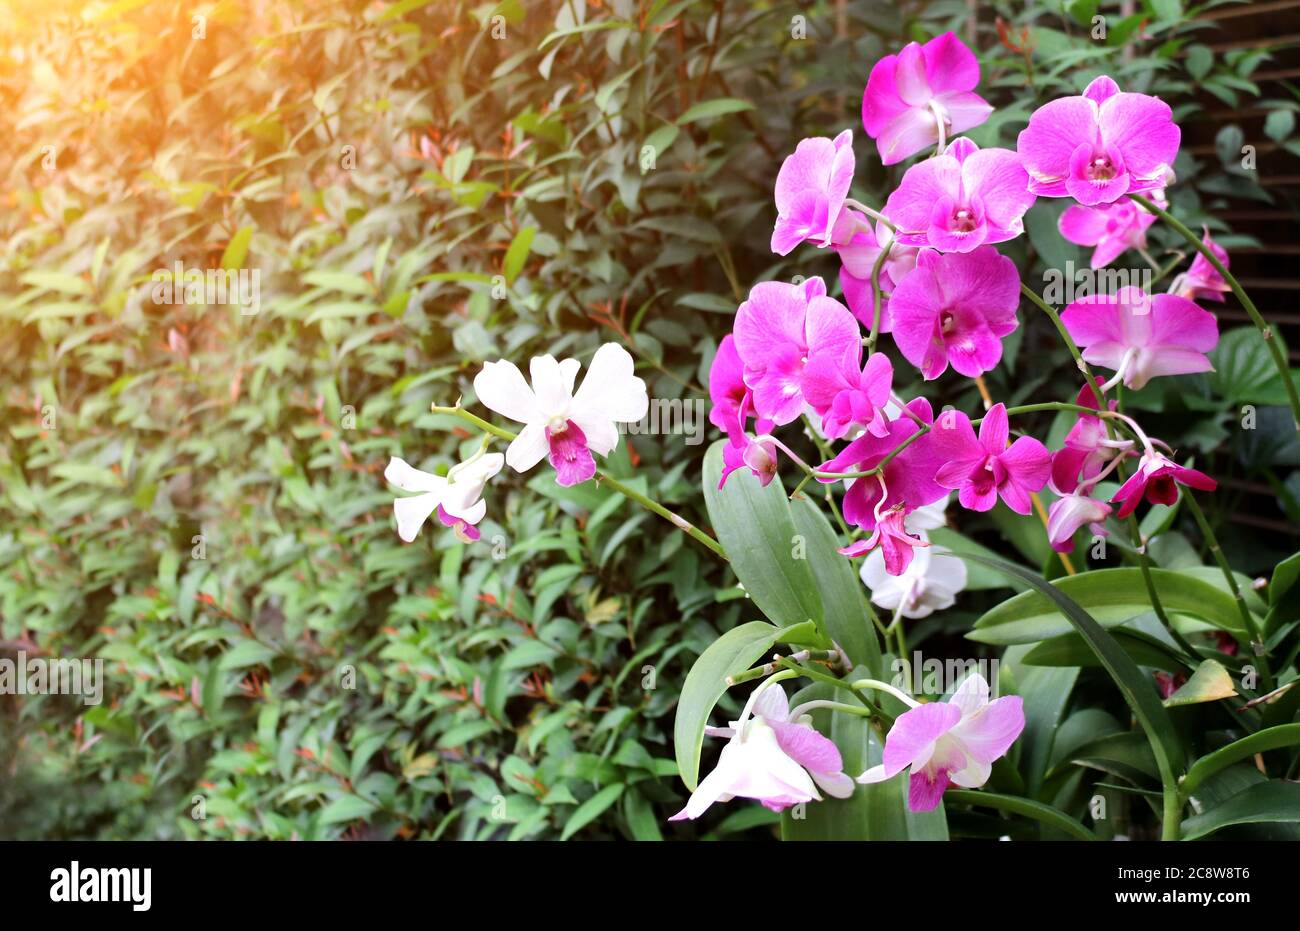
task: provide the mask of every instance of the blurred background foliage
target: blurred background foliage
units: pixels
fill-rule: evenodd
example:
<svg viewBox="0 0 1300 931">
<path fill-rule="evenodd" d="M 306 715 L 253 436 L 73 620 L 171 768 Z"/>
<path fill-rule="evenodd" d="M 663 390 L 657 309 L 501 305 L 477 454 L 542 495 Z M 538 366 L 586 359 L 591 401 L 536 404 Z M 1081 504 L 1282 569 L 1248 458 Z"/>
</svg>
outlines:
<svg viewBox="0 0 1300 931">
<path fill-rule="evenodd" d="M 396 538 L 382 469 L 391 454 L 433 470 L 478 442 L 428 406 L 473 399 L 471 380 L 482 360 L 550 352 L 587 358 L 605 340 L 627 345 L 656 398 L 702 399 L 712 353 L 749 286 L 764 278 L 823 274 L 837 291 L 835 258 L 806 249 L 783 261 L 768 251 L 775 171 L 800 138 L 854 128 L 859 160 L 856 197 L 879 204 L 905 166 L 882 169 L 860 127 L 860 93 L 873 61 L 905 43 L 954 28 L 980 50 L 984 92 L 1000 109 L 975 139 L 1010 146 L 1033 107 L 1107 70 L 1127 88 L 1162 94 L 1185 121 L 1197 118 L 1192 82 L 1235 106 L 1262 97 L 1250 74 L 1269 53 L 1215 54 L 1179 2 L 1101 5 L 1109 37 L 1088 34 L 1098 3 L 931 3 L 624 0 L 480 3 L 280 0 L 11 4 L 0 30 L 0 378 L 0 653 L 105 659 L 106 701 L 88 709 L 75 696 L 0 697 L 0 837 L 620 838 L 770 836 L 775 817 L 758 806 L 735 806 L 697 824 L 665 825 L 684 797 L 669 744 L 677 688 L 695 656 L 723 631 L 753 617 L 714 558 L 670 526 L 593 483 L 564 491 L 544 476 L 503 475 L 490 487 L 482 542 L 467 547 L 439 526 L 405 546 Z M 1129 403 L 1157 412 L 1164 438 L 1230 472 L 1297 492 L 1295 442 L 1229 435 L 1236 403 L 1279 404 L 1253 341 L 1226 338 L 1244 356 L 1210 379 L 1168 379 Z M 628 438 L 610 463 L 616 474 L 700 521 L 699 470 L 704 447 L 670 436 Z M 1075 392 L 1050 326 L 1028 312 L 990 388 L 1008 403 Z M 183 266 L 259 271 L 260 310 L 153 301 L 151 276 Z M 1259 185 L 1236 165 L 1232 136 L 1221 159 L 1181 157 L 1173 203 L 1186 223 L 1209 222 L 1218 197 L 1258 195 Z M 1081 253 L 1054 234 L 1060 204 L 1040 203 L 1011 253 L 1029 281 Z M 1041 531 L 996 512 L 962 531 L 1052 571 Z M 977 591 L 916 635 L 960 634 L 996 596 Z M 1263 101 L 1271 137 L 1294 154 L 1295 96 Z M 1295 542 L 1255 533 L 1233 557 L 1258 572 Z M 975 408 L 973 389 L 950 377 L 926 389 L 933 401 Z M 1194 531 L 1168 557 L 1200 560 Z M 1181 245 L 1160 231 L 1153 252 Z"/>
</svg>

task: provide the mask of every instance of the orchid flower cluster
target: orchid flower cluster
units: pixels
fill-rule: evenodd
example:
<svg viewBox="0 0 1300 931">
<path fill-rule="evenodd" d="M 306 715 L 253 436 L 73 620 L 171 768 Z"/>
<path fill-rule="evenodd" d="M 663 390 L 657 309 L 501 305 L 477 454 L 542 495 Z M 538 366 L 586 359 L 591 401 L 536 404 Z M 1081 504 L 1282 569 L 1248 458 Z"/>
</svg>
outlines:
<svg viewBox="0 0 1300 931">
<path fill-rule="evenodd" d="M 1073 199 L 1058 226 L 1065 239 L 1094 248 L 1092 267 L 1103 267 L 1131 248 L 1145 254 L 1147 229 L 1156 217 L 1133 197 L 1163 206 L 1181 136 L 1168 105 L 1154 96 L 1124 91 L 1109 77 L 1097 77 L 1079 95 L 1051 101 L 1032 114 L 1014 149 L 980 147 L 960 133 L 985 123 L 994 109 L 975 92 L 980 77 L 976 56 L 951 32 L 877 61 L 865 88 L 861 119 L 885 166 L 932 148 L 934 153 L 909 167 L 879 210 L 850 198 L 854 169 L 852 132 L 801 141 L 776 175 L 772 251 L 785 256 L 805 242 L 838 254 L 841 299 L 832 296 L 824 278 L 758 283 L 743 302 L 710 370 L 711 420 L 727 437 L 719 488 L 742 467 L 768 485 L 785 456 L 820 483 L 842 486 L 842 519 L 858 532 L 838 552 L 867 559 L 862 575 L 877 602 L 913 618 L 950 605 L 966 579 L 959 559 L 930 559 L 925 531 L 944 524 L 943 504 L 953 492 L 961 509 L 988 512 L 1000 501 L 1021 516 L 1039 510 L 1052 548 L 1066 554 L 1081 527 L 1103 536 L 1107 517 L 1128 518 L 1142 502 L 1173 504 L 1181 486 L 1210 492 L 1215 480 L 1187 466 L 1106 395 L 1119 384 L 1136 391 L 1156 377 L 1211 371 L 1208 354 L 1218 342 L 1218 321 L 1195 300 L 1223 300 L 1224 278 L 1200 257 L 1166 294 L 1150 294 L 1133 287 L 1076 300 L 1059 315 L 1023 285 L 1016 265 L 996 248 L 1024 233 L 1024 215 L 1039 197 Z M 921 704 L 899 692 L 910 709 L 895 720 L 886 738 L 883 763 L 856 777 L 860 783 L 884 780 L 910 769 L 912 810 L 934 809 L 946 786 L 981 787 L 993 760 L 1005 754 L 1025 725 L 1019 697 L 988 698 L 988 683 L 974 675 L 945 702 Z M 696 817 L 709 804 L 735 796 L 753 798 L 774 809 L 847 791 L 835 746 L 764 682 L 731 728 L 716 732 L 731 738 L 716 769 L 698 788 L 680 817 Z M 1072 411 L 1077 417 L 1060 450 L 1012 428 L 1017 409 L 992 401 L 981 378 L 1003 358 L 1003 340 L 1017 329 L 1022 294 L 1053 318 L 1085 377 L 1074 399 L 1029 408 Z M 935 411 L 927 397 L 900 398 L 893 364 L 877 347 L 883 333 L 927 383 L 951 369 L 978 382 L 987 409 L 977 420 L 958 410 Z M 773 431 L 801 420 L 826 460 L 808 465 Z M 1099 484 L 1134 459 L 1136 467 L 1107 501 L 1095 493 Z M 1058 496 L 1046 514 L 1037 496 L 1047 487 Z M 1204 242 L 1225 265 L 1228 256 L 1209 240 Z"/>
<path fill-rule="evenodd" d="M 1020 516 L 1037 512 L 1052 548 L 1065 555 L 1082 527 L 1105 536 L 1107 519 L 1129 520 L 1141 503 L 1172 505 L 1186 488 L 1212 492 L 1216 480 L 1188 466 L 1107 395 L 1119 385 L 1138 391 L 1154 378 L 1209 371 L 1219 333 L 1215 316 L 1195 303 L 1239 288 L 1226 270 L 1228 255 L 1205 234 L 1201 242 L 1162 209 L 1181 138 L 1168 104 L 1099 76 L 1078 94 L 1049 102 L 1032 114 L 1014 149 L 982 148 L 960 134 L 988 121 L 993 108 L 975 92 L 981 76 L 975 55 L 951 32 L 883 58 L 873 66 L 863 95 L 862 124 L 886 166 L 933 148 L 931 155 L 911 165 L 879 210 L 850 198 L 855 166 L 852 131 L 801 141 L 776 175 L 772 251 L 785 256 L 807 242 L 839 256 L 839 298 L 821 277 L 758 283 L 740 306 L 709 370 L 710 420 L 726 435 L 717 487 L 745 469 L 766 487 L 786 458 L 824 486 L 845 534 L 839 554 L 865 558 L 860 574 L 874 603 L 894 612 L 894 623 L 949 608 L 966 584 L 966 565 L 929 541 L 928 533 L 945 525 L 947 505 L 985 513 L 1001 502 Z M 908 772 L 908 806 L 917 813 L 937 808 L 948 787 L 981 788 L 1025 727 L 1020 697 L 990 698 L 989 682 L 971 674 L 944 700 L 925 701 L 882 681 L 861 678 L 845 687 L 889 694 L 907 709 L 894 718 L 864 699 L 866 708 L 819 700 L 791 706 L 779 682 L 801 673 L 789 666 L 755 668 L 743 681 L 761 677 L 736 721 L 704 733 L 728 739 L 715 770 L 701 782 L 675 820 L 697 818 L 713 804 L 744 796 L 778 811 L 830 795 L 837 799 Z M 647 389 L 626 349 L 612 342 L 597 349 L 579 388 L 579 361 L 544 355 L 530 360 L 531 384 L 511 361 L 486 362 L 473 381 L 480 403 L 523 427 L 516 435 L 456 406 L 432 410 L 456 415 L 483 431 L 478 451 L 440 476 L 393 457 L 384 476 L 405 493 L 394 505 L 399 535 L 409 543 L 433 514 L 466 542 L 478 539 L 486 486 L 506 466 L 522 474 L 547 459 L 561 487 L 598 479 L 655 512 L 725 559 L 720 542 L 597 467 L 619 442 L 618 424 L 638 421 L 648 413 Z M 1202 253 L 1164 294 L 1131 287 L 1075 300 L 1060 313 L 1022 283 L 1016 264 L 997 247 L 1024 234 L 1024 216 L 1039 197 L 1073 199 L 1059 220 L 1062 237 L 1093 249 L 1092 266 L 1103 267 L 1130 249 L 1146 255 L 1146 232 L 1156 216 L 1169 220 Z M 1018 328 L 1022 296 L 1050 317 L 1074 358 L 1083 382 L 1065 398 L 1012 408 L 991 398 L 982 376 L 1000 364 L 1004 340 Z M 889 334 L 900 357 L 928 383 L 952 370 L 976 381 L 986 405 L 979 417 L 898 394 L 894 364 L 880 349 L 881 334 Z M 881 764 L 847 774 L 837 745 L 813 727 L 812 710 L 868 716 L 887 726 Z M 1071 412 L 1075 420 L 1059 450 L 1016 427 L 1019 415 L 1048 410 Z M 775 433 L 799 421 L 825 461 L 811 466 Z M 1108 498 L 1097 490 L 1113 474 L 1119 486 Z M 1038 497 L 1046 488 L 1056 496 L 1048 512 Z M 504 454 L 488 451 L 497 439 L 509 441 Z"/>
</svg>

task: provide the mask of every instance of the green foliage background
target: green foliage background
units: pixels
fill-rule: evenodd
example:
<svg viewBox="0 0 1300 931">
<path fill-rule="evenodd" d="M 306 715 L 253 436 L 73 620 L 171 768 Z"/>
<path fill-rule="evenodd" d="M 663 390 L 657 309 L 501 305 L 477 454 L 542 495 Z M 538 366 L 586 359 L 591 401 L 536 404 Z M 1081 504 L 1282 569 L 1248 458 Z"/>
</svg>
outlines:
<svg viewBox="0 0 1300 931">
<path fill-rule="evenodd" d="M 491 487 L 482 543 L 467 547 L 438 527 L 405 546 L 395 536 L 382 469 L 391 454 L 433 469 L 477 442 L 428 406 L 472 399 L 471 379 L 482 360 L 548 351 L 585 357 L 611 339 L 632 350 L 655 398 L 702 398 L 712 352 L 749 285 L 764 277 L 835 273 L 833 258 L 770 255 L 771 186 L 781 159 L 803 137 L 854 128 L 860 157 L 857 196 L 878 202 L 898 175 L 880 167 L 859 126 L 860 91 L 872 62 L 906 40 L 966 26 L 966 4 L 665 2 L 393 3 L 290 0 L 185 4 L 162 1 L 88 5 L 55 2 L 14 14 L 0 59 L 0 332 L 0 484 L 0 636 L 4 650 L 105 659 L 106 701 L 89 709 L 72 697 L 0 697 L 0 837 L 651 838 L 768 833 L 775 818 L 758 806 L 735 807 L 696 825 L 664 825 L 683 800 L 670 741 L 676 694 L 690 662 L 721 633 L 752 617 L 717 561 L 670 526 L 595 484 L 562 491 L 545 476 L 504 475 Z M 1177 13 L 1156 18 L 1136 60 L 1118 58 L 1137 25 L 1101 44 L 1087 37 L 1088 9 L 991 4 L 1036 41 L 1027 58 L 999 44 L 988 15 L 979 36 L 987 96 L 1005 106 L 975 138 L 1009 145 L 1033 106 L 1107 69 L 1127 86 L 1184 99 L 1191 66 L 1234 97 L 1258 95 L 1248 76 L 1263 57 L 1175 56 L 1196 38 Z M 1193 452 L 1221 450 L 1231 410 L 1203 396 L 1277 405 L 1280 386 L 1244 378 L 1225 387 L 1194 378 L 1147 399 Z M 625 443 L 611 462 L 615 472 L 696 521 L 704 518 L 697 476 L 704 448 L 670 437 Z M 153 303 L 150 276 L 176 263 L 260 271 L 261 310 Z M 1024 346 L 1054 345 L 1043 320 L 1029 320 L 992 387 L 1011 404 L 1054 382 L 1053 366 L 1023 363 Z M 1185 222 L 1201 223 L 1214 199 L 1254 181 L 1188 159 L 1174 202 Z M 1053 235 L 1051 214 L 1034 218 L 1013 252 L 1024 270 L 1081 256 Z M 993 522 L 972 528 L 1044 562 L 1039 541 Z M 969 388 L 952 380 L 931 397 L 970 407 Z M 1268 468 L 1294 466 L 1294 450 L 1276 450 Z M 975 608 L 943 622 L 968 627 Z"/>
</svg>

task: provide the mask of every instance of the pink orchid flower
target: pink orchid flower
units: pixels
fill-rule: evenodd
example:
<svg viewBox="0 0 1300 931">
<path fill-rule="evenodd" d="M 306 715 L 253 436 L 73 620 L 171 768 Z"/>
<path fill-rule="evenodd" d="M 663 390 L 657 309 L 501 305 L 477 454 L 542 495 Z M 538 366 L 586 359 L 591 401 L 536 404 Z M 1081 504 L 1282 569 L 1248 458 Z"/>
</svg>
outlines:
<svg viewBox="0 0 1300 931">
<path fill-rule="evenodd" d="M 1151 504 L 1173 505 L 1178 499 L 1178 485 L 1211 492 L 1217 488 L 1217 481 L 1199 471 L 1179 465 L 1153 449 L 1148 448 L 1142 456 L 1136 471 L 1116 492 L 1110 501 L 1121 505 L 1115 515 L 1121 520 L 1131 515 L 1144 497 Z"/>
<path fill-rule="evenodd" d="M 766 487 L 776 476 L 778 469 L 777 447 L 772 440 L 757 441 L 742 430 L 729 436 L 727 445 L 723 449 L 723 467 L 718 485 L 719 489 L 723 488 L 731 474 L 742 467 L 747 467 L 759 481 L 762 487 Z"/>
<path fill-rule="evenodd" d="M 1029 178 L 1015 152 L 1000 148 L 980 149 L 974 142 L 964 138 L 954 141 L 945 153 L 920 162 L 908 169 L 897 189 L 889 196 L 884 213 L 896 224 L 899 243 L 919 247 L 928 246 L 945 252 L 969 252 L 982 245 L 1004 242 L 1023 233 L 1023 215 L 1037 198 L 1029 189 Z"/>
<path fill-rule="evenodd" d="M 921 45 L 915 42 L 908 44 L 900 53 L 882 58 L 873 66 L 864 92 L 862 114 L 864 127 L 868 135 L 875 140 L 883 164 L 892 165 L 919 151 L 985 122 L 994 108 L 973 91 L 980 79 L 979 65 L 973 53 L 951 30 Z"/>
<path fill-rule="evenodd" d="M 1011 695 L 989 701 L 989 686 L 982 676 L 974 674 L 963 681 L 949 700 L 918 705 L 900 715 L 886 737 L 882 763 L 865 771 L 856 781 L 866 784 L 882 782 L 910 767 L 909 807 L 912 812 L 930 811 L 938 806 L 946 789 L 951 785 L 976 789 L 988 781 L 993 761 L 1005 755 L 1025 727 L 1022 697 Z"/>
<path fill-rule="evenodd" d="M 877 520 L 874 531 L 868 539 L 858 541 L 837 550 L 841 554 L 852 558 L 866 555 L 878 550 L 882 553 L 886 574 L 894 576 L 902 576 L 913 562 L 915 549 L 929 547 L 931 543 L 907 529 L 906 520 L 909 512 L 901 503 L 888 508 Z"/>
<path fill-rule="evenodd" d="M 850 344 L 860 341 L 860 330 L 851 312 L 837 301 L 826 296 L 824 281 L 815 276 L 801 285 L 765 281 L 753 287 L 748 298 L 738 309 L 734 326 L 735 346 L 744 365 L 744 383 L 752 389 L 754 409 L 759 416 L 782 426 L 798 418 L 805 406 L 802 384 L 805 367 L 813 353 L 827 353 L 839 359 Z"/>
<path fill-rule="evenodd" d="M 697 819 L 713 804 L 741 797 L 758 800 L 768 809 L 779 812 L 792 805 L 821 799 L 818 788 L 837 798 L 847 798 L 854 790 L 853 780 L 843 772 L 842 756 L 835 744 L 812 727 L 810 717 L 799 713 L 801 708 L 790 709 L 782 687 L 775 683 L 758 688 L 739 718 L 728 728 L 706 728 L 707 734 L 731 738 L 722 751 L 716 768 L 697 786 L 683 810 L 668 820 Z"/>
<path fill-rule="evenodd" d="M 775 187 L 775 198 L 778 216 L 771 240 L 771 251 L 785 256 L 802 242 L 809 239 L 820 240 L 819 245 L 830 245 L 852 182 L 854 167 L 851 130 L 844 130 L 833 140 L 823 137 L 803 139 L 798 145 L 795 152 L 785 159 L 779 171 Z"/>
<path fill-rule="evenodd" d="M 935 480 L 942 487 L 959 490 L 958 499 L 963 506 L 974 511 L 989 511 L 1000 497 L 1015 512 L 1028 515 L 1032 507 L 1030 495 L 1041 490 L 1048 480 L 1051 468 L 1051 454 L 1039 440 L 1026 436 L 1020 437 L 1008 446 L 1009 424 L 1005 405 L 999 403 L 989 410 L 981 423 L 977 439 L 969 418 L 961 412 L 947 410 L 939 416 L 931 432 L 933 455 L 943 463 L 936 472 Z"/>
<path fill-rule="evenodd" d="M 1198 252 L 1187 272 L 1178 278 L 1174 290 L 1178 295 L 1194 300 L 1200 298 L 1223 303 L 1225 293 L 1231 290 L 1225 279 L 1203 255 Z M 1226 250 L 1211 239 L 1208 228 L 1204 227 L 1202 243 L 1211 250 L 1225 268 L 1229 268 L 1229 256 Z"/>
<path fill-rule="evenodd" d="M 892 243 L 888 257 L 882 266 L 879 281 L 882 296 L 879 332 L 890 332 L 891 326 L 887 299 L 897 285 L 915 268 L 919 249 L 894 241 L 893 232 L 879 221 L 873 229 L 861 215 L 853 211 L 844 211 L 856 219 L 855 231 L 844 244 L 834 246 L 842 261 L 840 280 L 846 303 L 857 319 L 865 326 L 872 327 L 874 314 L 874 293 L 871 280 L 875 265 L 883 249 Z"/>
<path fill-rule="evenodd" d="M 910 442 L 885 465 L 881 474 L 867 478 L 851 479 L 843 500 L 843 515 L 847 521 L 863 529 L 875 531 L 879 522 L 888 519 L 890 524 L 865 543 L 848 547 L 846 555 L 858 556 L 880 545 L 901 573 L 911 561 L 912 547 L 923 541 L 907 532 L 904 521 L 910 512 L 941 499 L 946 491 L 933 480 L 937 465 L 930 448 L 929 435 Z M 933 424 L 932 408 L 925 398 L 916 398 L 890 424 L 884 437 L 868 432 L 848 444 L 837 456 L 820 467 L 823 472 L 867 471 L 873 469 L 919 430 L 918 423 Z M 818 479 L 823 482 L 837 481 L 833 479 Z"/>
<path fill-rule="evenodd" d="M 727 434 L 728 442 L 723 452 L 723 468 L 718 487 L 723 488 L 732 471 L 747 466 L 764 487 L 770 483 L 777 471 L 776 445 L 771 441 L 757 442 L 746 433 L 749 418 L 752 414 L 752 393 L 743 380 L 743 366 L 733 336 L 729 334 L 722 341 L 714 358 L 709 375 L 709 387 L 711 402 L 710 421 Z M 759 419 L 755 427 L 760 434 L 767 434 L 773 427 L 771 420 Z"/>
<path fill-rule="evenodd" d="M 1130 199 L 1123 198 L 1112 204 L 1095 207 L 1073 205 L 1063 212 L 1057 225 L 1063 238 L 1077 245 L 1096 247 L 1089 262 L 1092 269 L 1104 268 L 1127 250 L 1146 248 L 1146 230 L 1154 223 L 1156 216 L 1138 208 Z"/>
<path fill-rule="evenodd" d="M 1103 75 L 1090 83 L 1080 96 L 1063 97 L 1045 104 L 1032 114 L 1027 128 L 1019 134 L 1017 148 L 1030 178 L 1030 190 L 1043 197 L 1071 197 L 1085 206 L 1114 202 L 1126 194 L 1145 192 L 1165 187 L 1180 144 L 1180 131 L 1166 102 L 1145 94 L 1121 92 L 1113 79 Z"/>
<path fill-rule="evenodd" d="M 1053 454 L 1050 484 L 1054 491 L 1063 495 L 1074 492 L 1081 481 L 1088 482 L 1101 474 L 1109 461 L 1119 454 L 1120 449 L 1110 443 L 1106 429 L 1100 417 L 1081 412 L 1065 439 L 1063 448 Z M 1098 409 L 1098 402 L 1093 387 L 1085 384 L 1076 398 L 1076 405 Z M 1095 383 L 1100 386 L 1102 379 L 1095 376 Z M 1117 403 L 1112 401 L 1110 406 L 1113 410 Z"/>
<path fill-rule="evenodd" d="M 1063 553 L 1071 552 L 1074 547 L 1073 537 L 1078 530 L 1086 524 L 1098 536 L 1105 537 L 1109 535 L 1103 523 L 1112 510 L 1109 505 L 1083 494 L 1066 494 L 1055 501 L 1050 508 L 1046 530 L 1052 550 Z"/>
<path fill-rule="evenodd" d="M 530 469 L 546 456 L 557 472 L 557 483 L 565 487 L 589 480 L 596 472 L 593 452 L 605 456 L 617 446 L 619 435 L 616 423 L 638 421 L 648 413 L 648 397 L 644 381 L 634 375 L 634 362 L 627 350 L 612 342 L 600 346 L 576 395 L 573 390 L 580 363 L 575 359 L 556 360 L 550 355 L 535 357 L 530 362 L 531 388 L 516 366 L 510 361 L 487 362 L 473 382 L 479 399 L 487 408 L 526 425 L 506 450 L 506 463 L 520 473 Z"/>
<path fill-rule="evenodd" d="M 873 354 L 863 367 L 861 363 L 861 343 L 855 339 L 838 358 L 827 352 L 815 353 L 810 357 L 804 373 L 802 388 L 806 400 L 822 418 L 822 430 L 828 438 L 837 439 L 846 435 L 852 427 L 857 426 L 878 437 L 887 435 L 889 419 L 884 411 L 890 400 L 893 368 L 888 357 L 880 353 Z"/>
<path fill-rule="evenodd" d="M 926 250 L 918 258 L 917 267 L 892 292 L 890 312 L 893 338 L 903 356 L 920 369 L 925 379 L 934 380 L 951 365 L 958 372 L 971 378 L 993 369 L 1002 357 L 1002 339 L 1018 327 L 1016 312 L 1020 299 L 1020 276 L 1013 262 L 988 245 L 967 253 L 937 253 Z"/>
<path fill-rule="evenodd" d="M 1061 315 L 1062 321 L 1073 339 L 1082 349 L 1085 362 L 1114 370 L 1116 374 L 1111 383 L 1121 380 L 1128 387 L 1139 391 L 1152 377 L 1213 371 L 1207 354 L 1218 343 L 1218 326 L 1215 316 L 1185 298 L 1170 293 L 1150 297 L 1138 287 L 1124 287 L 1115 295 L 1089 295 L 1070 304 Z"/>
</svg>

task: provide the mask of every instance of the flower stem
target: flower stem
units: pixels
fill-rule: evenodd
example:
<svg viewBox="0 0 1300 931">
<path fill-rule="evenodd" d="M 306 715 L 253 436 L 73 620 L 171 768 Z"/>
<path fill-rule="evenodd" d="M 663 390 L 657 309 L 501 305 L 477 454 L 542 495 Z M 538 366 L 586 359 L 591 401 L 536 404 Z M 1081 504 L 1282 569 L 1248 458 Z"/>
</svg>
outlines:
<svg viewBox="0 0 1300 931">
<path fill-rule="evenodd" d="M 872 323 L 865 345 L 868 351 L 868 356 L 874 352 L 879 333 L 882 310 L 882 293 L 880 285 L 880 278 L 884 264 L 890 255 L 895 240 L 891 238 L 890 242 L 885 245 L 873 266 L 871 279 L 873 298 Z"/>
<path fill-rule="evenodd" d="M 915 699 L 891 685 L 875 679 L 865 678 L 853 681 L 850 685 L 854 690 L 869 689 L 885 692 L 898 699 L 910 708 L 920 707 Z"/>
<path fill-rule="evenodd" d="M 1219 544 L 1211 526 L 1195 498 L 1190 492 L 1184 491 L 1183 496 L 1203 536 L 1223 574 L 1241 615 L 1250 638 L 1252 651 L 1258 661 L 1262 682 L 1266 691 L 1272 689 L 1273 685 L 1272 677 L 1265 653 L 1265 648 L 1262 635 L 1255 618 L 1247 606 L 1234 574 Z"/>
<path fill-rule="evenodd" d="M 723 547 L 712 537 L 681 517 L 647 496 L 629 487 L 610 475 L 604 469 L 597 469 L 602 483 L 667 520 L 720 557 L 725 561 L 730 561 Z M 431 412 L 456 416 L 501 439 L 513 441 L 517 434 L 496 426 L 458 406 L 444 407 L 432 405 Z"/>
<path fill-rule="evenodd" d="M 1143 196 L 1132 193 L 1131 198 L 1149 212 L 1164 221 L 1196 248 L 1225 280 L 1242 306 L 1251 318 L 1266 344 L 1286 390 L 1297 430 L 1300 431 L 1300 395 L 1291 376 L 1281 349 L 1267 323 L 1238 281 L 1216 255 L 1187 226 Z"/>
</svg>

